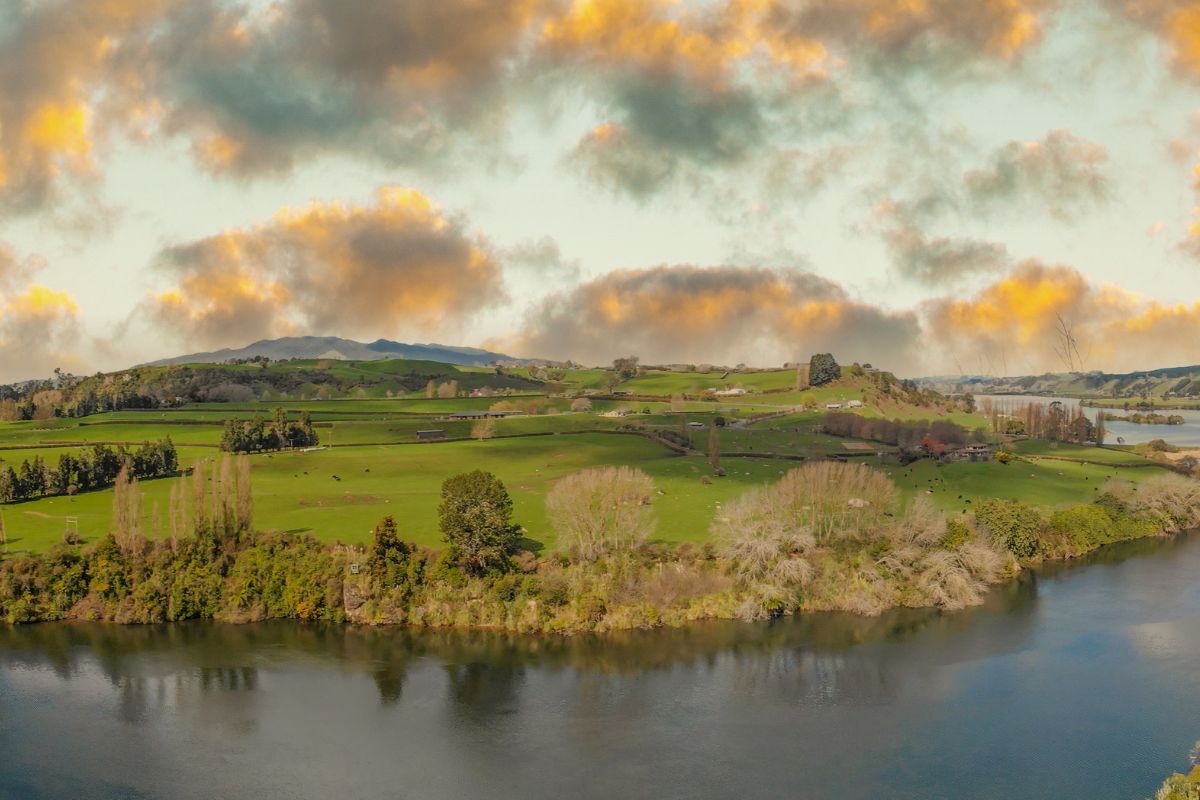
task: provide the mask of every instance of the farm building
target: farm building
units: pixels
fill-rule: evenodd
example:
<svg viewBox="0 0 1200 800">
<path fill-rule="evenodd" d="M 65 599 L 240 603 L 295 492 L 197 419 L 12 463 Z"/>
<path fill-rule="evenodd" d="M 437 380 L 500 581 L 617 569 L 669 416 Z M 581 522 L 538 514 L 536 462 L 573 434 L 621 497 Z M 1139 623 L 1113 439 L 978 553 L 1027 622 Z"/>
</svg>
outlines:
<svg viewBox="0 0 1200 800">
<path fill-rule="evenodd" d="M 955 460 L 976 462 L 983 461 L 991 461 L 994 456 L 994 449 L 991 445 L 980 443 L 973 443 L 965 446 L 948 455 Z"/>
<path fill-rule="evenodd" d="M 520 412 L 500 411 L 485 410 L 487 411 L 468 411 L 456 412 L 446 415 L 445 419 L 453 421 L 472 421 L 482 419 L 494 419 L 512 416 Z"/>
<path fill-rule="evenodd" d="M 416 433 L 417 439 L 421 441 L 426 441 L 437 440 L 445 438 L 445 431 L 442 429 L 432 429 L 428 430 L 418 430 Z"/>
</svg>

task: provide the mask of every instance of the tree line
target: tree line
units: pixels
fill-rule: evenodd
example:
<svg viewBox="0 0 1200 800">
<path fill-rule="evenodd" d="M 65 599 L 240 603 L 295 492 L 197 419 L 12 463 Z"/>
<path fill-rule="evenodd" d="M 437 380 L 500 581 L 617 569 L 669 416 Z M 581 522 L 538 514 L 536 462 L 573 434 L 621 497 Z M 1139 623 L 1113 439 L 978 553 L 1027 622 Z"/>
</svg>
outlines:
<svg viewBox="0 0 1200 800">
<path fill-rule="evenodd" d="M 243 453 L 258 452 L 298 447 L 309 447 L 317 445 L 319 440 L 313 427 L 310 414 L 305 411 L 300 412 L 298 420 L 289 420 L 284 409 L 276 409 L 270 421 L 266 419 L 259 413 L 249 420 L 232 419 L 226 420 L 219 448 L 226 452 Z"/>
<path fill-rule="evenodd" d="M 827 412 L 822 419 L 821 427 L 824 433 L 836 436 L 870 440 L 906 449 L 914 449 L 928 442 L 935 442 L 943 447 L 959 448 L 971 441 L 982 441 L 984 437 L 980 431 L 969 432 L 961 426 L 945 420 L 913 420 L 909 421 L 868 418 L 858 414 L 843 412 Z"/>
<path fill-rule="evenodd" d="M 174 475 L 178 470 L 178 460 L 175 446 L 168 437 L 158 442 L 147 442 L 131 452 L 123 444 L 115 448 L 105 445 L 97 444 L 76 454 L 66 452 L 60 456 L 57 466 L 49 466 L 40 455 L 23 461 L 18 468 L 8 464 L 0 468 L 0 502 L 13 502 L 48 496 L 67 495 L 104 488 L 115 484 L 120 473 L 127 467 L 130 478 L 146 479 Z"/>
</svg>

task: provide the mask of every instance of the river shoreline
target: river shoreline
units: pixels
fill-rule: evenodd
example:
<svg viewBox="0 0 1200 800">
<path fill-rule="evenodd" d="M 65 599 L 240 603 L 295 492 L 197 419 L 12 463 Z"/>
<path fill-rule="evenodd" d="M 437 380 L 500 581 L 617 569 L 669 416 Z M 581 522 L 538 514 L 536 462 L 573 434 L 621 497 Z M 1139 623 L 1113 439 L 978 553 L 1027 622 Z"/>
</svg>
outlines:
<svg viewBox="0 0 1200 800">
<path fill-rule="evenodd" d="M 598 619 L 577 620 L 578 624 L 548 624 L 538 614 L 537 602 L 526 602 L 524 610 L 512 602 L 486 601 L 482 587 L 464 597 L 442 599 L 416 608 L 406 608 L 402 619 L 386 605 L 386 599 L 362 594 L 364 583 L 351 574 L 348 560 L 356 556 L 345 547 L 335 551 L 342 575 L 342 617 L 329 619 L 266 615 L 253 609 L 246 613 L 217 613 L 203 619 L 216 624 L 241 625 L 280 620 L 318 621 L 361 628 L 388 628 L 412 630 L 483 632 L 546 636 L 606 635 L 641 630 L 686 628 L 704 622 L 745 622 L 784 617 L 808 617 L 832 614 L 848 614 L 869 618 L 900 610 L 928 610 L 953 614 L 985 603 L 987 595 L 1021 580 L 1022 574 L 1047 575 L 1113 561 L 1106 553 L 1119 560 L 1155 550 L 1162 540 L 1181 539 L 1195 534 L 1194 529 L 1175 533 L 1161 533 L 1102 545 L 1063 557 L 1032 560 L 1004 573 L 1003 578 L 989 583 L 985 592 L 973 602 L 950 608 L 934 603 L 897 602 L 887 605 L 866 606 L 860 597 L 850 594 L 845 602 L 829 602 L 829 598 L 803 598 L 795 609 L 749 619 L 739 612 L 744 605 L 734 589 L 695 597 L 685 604 L 655 609 L 643 603 L 611 607 Z M 7 623 L 15 626 L 53 622 L 92 623 L 123 625 L 172 624 L 163 620 L 132 619 L 104 613 L 103 606 L 87 596 L 59 618 Z M 708 571 L 721 572 L 726 567 L 718 561 L 709 564 Z"/>
</svg>

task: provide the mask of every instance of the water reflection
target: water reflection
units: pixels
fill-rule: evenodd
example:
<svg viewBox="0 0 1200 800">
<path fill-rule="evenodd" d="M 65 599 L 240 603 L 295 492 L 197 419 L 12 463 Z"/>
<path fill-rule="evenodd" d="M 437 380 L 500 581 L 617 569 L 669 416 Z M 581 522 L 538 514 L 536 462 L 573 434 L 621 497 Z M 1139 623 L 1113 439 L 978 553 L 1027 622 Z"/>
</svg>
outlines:
<svg viewBox="0 0 1200 800">
<path fill-rule="evenodd" d="M 992 591 L 983 606 L 953 615 L 909 608 L 876 617 L 813 615 L 766 624 L 712 623 L 685 628 L 569 638 L 276 623 L 242 626 L 201 623 L 139 627 L 73 623 L 0 630 L 0 797 L 194 797 L 233 796 L 473 798 L 485 784 L 488 797 L 728 797 L 754 785 L 756 796 L 966 798 L 1143 796 L 1195 738 L 1194 708 L 1200 707 L 1200 591 L 1200 538 L 1137 542 L 1107 549 L 1071 566 L 1051 566 Z M 56 771 L 43 767 L 45 741 L 54 741 L 69 768 Z"/>
<path fill-rule="evenodd" d="M 443 665 L 448 700 L 477 715 L 505 713 L 514 708 L 526 668 L 601 676 L 628 676 L 680 668 L 708 671 L 733 663 L 746 686 L 771 686 L 793 698 L 800 696 L 888 695 L 881 661 L 895 659 L 894 652 L 879 645 L 898 645 L 919 636 L 944 643 L 935 656 L 942 661 L 969 660 L 1016 649 L 1027 632 L 1036 602 L 1037 576 L 1029 573 L 991 593 L 982 607 L 949 614 L 929 609 L 901 609 L 875 617 L 840 614 L 814 614 L 757 625 L 732 622 L 701 623 L 687 628 L 621 632 L 592 636 L 527 636 L 481 631 L 430 631 L 277 622 L 239 626 L 200 622 L 155 626 L 130 626 L 72 623 L 0 628 L 0 663 L 12 666 L 47 666 L 64 682 L 80 674 L 83 662 L 97 667 L 112 685 L 133 698 L 144 696 L 146 684 L 168 674 L 177 681 L 176 692 L 239 693 L 256 691 L 262 670 L 299 660 L 335 664 L 343 671 L 370 675 L 384 707 L 400 702 L 411 663 L 425 658 Z"/>
</svg>

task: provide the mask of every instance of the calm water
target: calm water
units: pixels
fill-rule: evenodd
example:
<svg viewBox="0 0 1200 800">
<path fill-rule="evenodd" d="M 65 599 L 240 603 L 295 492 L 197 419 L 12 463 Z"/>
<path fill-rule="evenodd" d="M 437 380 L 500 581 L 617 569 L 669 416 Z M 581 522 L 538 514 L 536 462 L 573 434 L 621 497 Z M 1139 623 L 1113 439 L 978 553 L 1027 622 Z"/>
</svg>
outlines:
<svg viewBox="0 0 1200 800">
<path fill-rule="evenodd" d="M 1146 443 L 1154 439 L 1163 439 L 1173 444 L 1186 447 L 1200 447 L 1200 410 L 1155 409 L 1156 413 L 1182 416 L 1185 420 L 1184 425 L 1154 425 L 1112 421 L 1105 422 L 1108 431 L 1107 442 L 1115 444 L 1119 438 L 1129 445 Z M 1068 411 L 1072 411 L 1079 406 L 1081 400 L 1074 398 L 1061 398 L 1026 395 L 979 395 L 979 400 L 987 396 L 1001 409 L 1016 407 L 1034 403 L 1048 405 L 1055 401 L 1061 401 Z M 1122 416 L 1135 413 L 1139 410 L 1133 407 L 1127 412 L 1120 408 L 1104 410 Z M 1094 421 L 1100 408 L 1084 408 L 1085 413 Z"/>
<path fill-rule="evenodd" d="M 825 615 L 767 625 L 717 624 L 608 638 L 533 638 L 273 624 L 240 627 L 200 624 L 140 628 L 82 624 L 0 628 L 0 798 L 775 798 L 1144 798 L 1170 770 L 1184 768 L 1187 751 L 1200 736 L 1200 535 L 1173 542 L 1146 542 L 1107 550 L 1089 564 L 1036 575 L 995 592 L 985 607 L 953 615 L 909 611 L 872 619 Z"/>
</svg>

